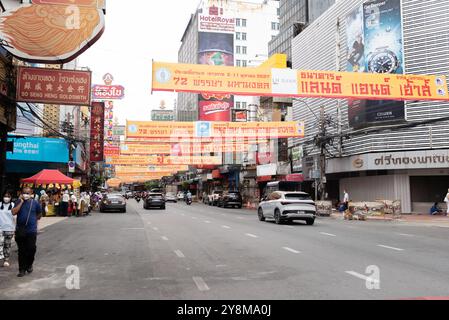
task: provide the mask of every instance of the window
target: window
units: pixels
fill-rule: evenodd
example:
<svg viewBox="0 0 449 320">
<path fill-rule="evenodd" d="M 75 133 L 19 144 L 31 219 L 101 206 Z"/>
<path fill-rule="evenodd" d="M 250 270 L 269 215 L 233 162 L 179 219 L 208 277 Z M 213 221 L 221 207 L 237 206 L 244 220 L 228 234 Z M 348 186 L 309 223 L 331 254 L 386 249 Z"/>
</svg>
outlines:
<svg viewBox="0 0 449 320">
<path fill-rule="evenodd" d="M 241 60 L 236 60 L 236 65 L 237 67 L 241 67 Z"/>
<path fill-rule="evenodd" d="M 236 54 L 240 54 L 241 52 L 241 46 L 236 46 Z"/>
<path fill-rule="evenodd" d="M 280 8 L 277 8 L 277 15 L 280 16 L 281 15 L 280 12 Z"/>
<path fill-rule="evenodd" d="M 242 60 L 242 67 L 247 67 L 247 60 Z"/>
<path fill-rule="evenodd" d="M 242 109 L 246 109 L 247 107 L 247 102 L 242 102 Z"/>
<path fill-rule="evenodd" d="M 242 27 L 246 27 L 247 25 L 247 20 L 246 19 L 242 19 Z"/>
<path fill-rule="evenodd" d="M 242 39 L 240 40 L 246 41 L 247 39 L 247 33 L 242 33 Z"/>
<path fill-rule="evenodd" d="M 236 40 L 241 40 L 241 33 L 240 32 L 236 32 Z"/>
<path fill-rule="evenodd" d="M 247 48 L 248 47 L 244 46 L 242 48 L 242 54 L 245 54 L 246 56 L 247 52 Z"/>
<path fill-rule="evenodd" d="M 236 109 L 240 109 L 241 107 L 241 103 L 240 102 L 236 102 Z"/>
<path fill-rule="evenodd" d="M 240 26 L 241 24 L 241 19 L 238 19 L 237 17 L 236 22 L 236 26 Z"/>
<path fill-rule="evenodd" d="M 272 30 L 276 30 L 276 23 L 274 22 L 271 23 L 271 28 Z"/>
</svg>

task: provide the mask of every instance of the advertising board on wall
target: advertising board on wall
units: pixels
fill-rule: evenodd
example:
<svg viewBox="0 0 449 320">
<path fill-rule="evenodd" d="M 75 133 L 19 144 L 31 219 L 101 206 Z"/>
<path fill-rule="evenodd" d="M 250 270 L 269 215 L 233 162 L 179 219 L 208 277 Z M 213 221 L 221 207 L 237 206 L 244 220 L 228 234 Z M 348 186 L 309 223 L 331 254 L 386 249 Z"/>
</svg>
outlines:
<svg viewBox="0 0 449 320">
<path fill-rule="evenodd" d="M 351 72 L 387 74 L 404 74 L 404 61 L 402 27 L 401 6 L 401 0 L 369 0 L 349 14 L 346 21 L 347 45 L 348 49 L 347 70 Z M 404 101 L 382 100 L 349 100 L 349 123 L 354 129 L 368 126 L 397 123 L 405 121 L 405 105 Z"/>
<path fill-rule="evenodd" d="M 68 105 L 77 105 L 86 106 L 90 105 L 91 97 L 91 71 L 81 71 L 54 69 L 23 67 L 19 67 L 17 74 L 17 101 L 23 102 L 51 104 Z"/>
<path fill-rule="evenodd" d="M 26 138 L 16 139 L 9 138 L 8 141 L 13 141 L 14 145 L 14 152 L 7 152 L 7 160 L 42 162 L 59 163 L 68 163 L 69 159 L 69 150 L 67 141 L 63 139 L 44 138 L 24 137 Z"/>
<path fill-rule="evenodd" d="M 6 50 L 19 59 L 36 63 L 65 63 L 74 59 L 94 44 L 101 36 L 105 28 L 105 1 L 91 0 L 33 0 L 31 4 L 21 1 L 20 5 L 1 13 L 0 26 L 0 38 L 4 40 Z"/>
<path fill-rule="evenodd" d="M 102 102 L 93 102 L 91 110 L 91 131 L 90 154 L 90 162 L 102 162 L 104 159 L 104 126 L 105 108 L 105 104 Z"/>
</svg>

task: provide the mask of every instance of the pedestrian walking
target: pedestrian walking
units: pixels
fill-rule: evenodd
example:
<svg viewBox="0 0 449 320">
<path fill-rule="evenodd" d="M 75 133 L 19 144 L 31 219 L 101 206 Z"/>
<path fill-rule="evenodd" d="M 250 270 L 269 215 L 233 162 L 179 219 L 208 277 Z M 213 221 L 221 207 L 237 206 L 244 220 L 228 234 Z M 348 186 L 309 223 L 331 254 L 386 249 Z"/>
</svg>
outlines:
<svg viewBox="0 0 449 320">
<path fill-rule="evenodd" d="M 14 207 L 14 203 L 12 203 L 12 193 L 6 192 L 3 197 L 3 199 L 0 203 L 0 261 L 3 261 L 2 267 L 10 267 L 9 261 L 12 241 L 15 231 L 15 224 L 13 215 L 12 210 Z"/>
<path fill-rule="evenodd" d="M 78 200 L 75 194 L 73 193 L 70 194 L 70 199 L 72 203 L 73 208 L 72 209 L 72 215 L 76 217 L 80 216 L 79 215 L 78 204 Z"/>
<path fill-rule="evenodd" d="M 32 191 L 29 187 L 24 188 L 21 196 L 12 211 L 13 215 L 17 215 L 17 223 L 15 237 L 18 247 L 19 255 L 19 272 L 18 277 L 24 277 L 27 273 L 30 274 L 33 272 L 33 266 L 37 247 L 36 245 L 38 232 L 37 227 L 38 220 L 40 220 L 42 215 L 42 210 L 39 202 L 32 198 Z"/>
<path fill-rule="evenodd" d="M 445 198 L 444 201 L 445 202 L 447 207 L 446 216 L 448 216 L 449 214 L 449 190 L 448 188 L 448 193 L 447 193 Z"/>
<path fill-rule="evenodd" d="M 61 214 L 63 217 L 67 217 L 68 216 L 68 212 L 69 206 L 70 196 L 68 191 L 65 191 L 62 197 L 61 208 Z"/>
</svg>

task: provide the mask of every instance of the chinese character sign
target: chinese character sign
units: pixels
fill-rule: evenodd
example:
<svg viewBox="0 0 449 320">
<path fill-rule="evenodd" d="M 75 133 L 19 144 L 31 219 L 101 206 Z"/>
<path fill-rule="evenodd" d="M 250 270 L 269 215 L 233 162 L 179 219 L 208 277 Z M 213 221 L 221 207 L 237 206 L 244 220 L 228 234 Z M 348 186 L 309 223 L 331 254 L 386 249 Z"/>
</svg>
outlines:
<svg viewBox="0 0 449 320">
<path fill-rule="evenodd" d="M 90 155 L 90 162 L 102 162 L 104 159 L 104 124 L 105 108 L 104 103 L 97 102 L 92 103 L 91 118 L 91 132 Z"/>
</svg>

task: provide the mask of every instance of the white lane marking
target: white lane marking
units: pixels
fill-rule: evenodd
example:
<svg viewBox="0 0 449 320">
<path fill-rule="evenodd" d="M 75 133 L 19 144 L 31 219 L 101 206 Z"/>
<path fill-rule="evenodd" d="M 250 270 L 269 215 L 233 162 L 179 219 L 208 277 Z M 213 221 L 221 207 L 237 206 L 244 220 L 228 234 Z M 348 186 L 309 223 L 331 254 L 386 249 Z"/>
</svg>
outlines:
<svg viewBox="0 0 449 320">
<path fill-rule="evenodd" d="M 180 258 L 185 258 L 185 256 L 180 250 L 176 250 L 174 251 L 176 255 Z"/>
<path fill-rule="evenodd" d="M 252 238 L 257 238 L 259 237 L 253 234 L 247 233 L 245 235 Z"/>
<path fill-rule="evenodd" d="M 156 231 L 160 230 L 156 227 L 153 227 L 154 232 L 155 231 Z"/>
<path fill-rule="evenodd" d="M 216 265 L 216 268 L 223 268 L 227 267 L 227 265 Z"/>
<path fill-rule="evenodd" d="M 295 250 L 288 247 L 283 247 L 284 250 L 297 254 L 302 253 L 299 251 Z"/>
<path fill-rule="evenodd" d="M 143 228 L 122 228 L 122 230 L 146 230 Z"/>
<path fill-rule="evenodd" d="M 404 249 L 392 247 L 391 246 L 379 245 L 378 245 L 378 247 L 380 247 L 393 250 L 398 251 L 404 251 Z"/>
<path fill-rule="evenodd" d="M 414 237 L 414 235 L 402 233 L 398 234 L 401 236 L 411 237 Z"/>
<path fill-rule="evenodd" d="M 167 237 L 163 236 L 162 237 L 161 236 L 162 240 L 166 241 L 170 241 L 169 240 Z"/>
<path fill-rule="evenodd" d="M 346 273 L 355 277 L 361 279 L 365 281 L 368 281 L 376 283 L 380 283 L 381 282 L 377 279 L 374 279 L 358 273 L 353 271 L 346 271 Z"/>
<path fill-rule="evenodd" d="M 209 291 L 210 289 L 207 285 L 203 279 L 204 278 L 198 277 L 193 277 L 193 281 L 194 281 L 196 285 L 200 292 L 201 291 Z"/>
<path fill-rule="evenodd" d="M 208 221 L 203 221 L 207 224 L 210 224 L 212 222 Z"/>
<path fill-rule="evenodd" d="M 292 226 L 286 226 L 286 228 L 294 229 L 294 227 Z"/>
<path fill-rule="evenodd" d="M 321 232 L 320 234 L 333 237 L 338 237 L 336 235 L 328 233 Z"/>
<path fill-rule="evenodd" d="M 223 225 L 222 228 L 227 229 L 231 229 L 231 227 Z"/>
</svg>

